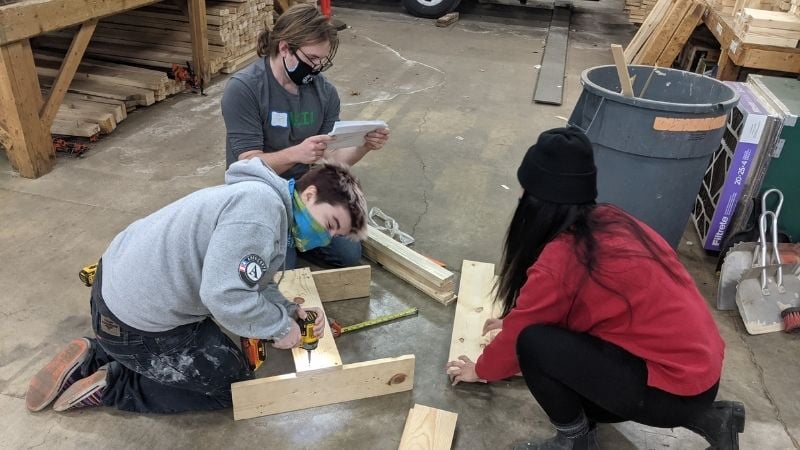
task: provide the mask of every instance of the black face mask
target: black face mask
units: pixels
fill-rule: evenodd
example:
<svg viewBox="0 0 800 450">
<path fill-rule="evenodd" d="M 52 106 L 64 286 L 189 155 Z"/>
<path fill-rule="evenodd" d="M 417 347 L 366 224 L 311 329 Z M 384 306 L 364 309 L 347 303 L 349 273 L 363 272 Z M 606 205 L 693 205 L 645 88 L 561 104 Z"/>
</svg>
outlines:
<svg viewBox="0 0 800 450">
<path fill-rule="evenodd" d="M 320 74 L 320 70 L 316 70 L 311 66 L 298 57 L 295 51 L 294 56 L 298 63 L 296 67 L 292 70 L 289 70 L 284 57 L 283 62 L 286 72 L 290 79 L 297 85 L 303 85 L 311 83 L 316 75 Z"/>
</svg>

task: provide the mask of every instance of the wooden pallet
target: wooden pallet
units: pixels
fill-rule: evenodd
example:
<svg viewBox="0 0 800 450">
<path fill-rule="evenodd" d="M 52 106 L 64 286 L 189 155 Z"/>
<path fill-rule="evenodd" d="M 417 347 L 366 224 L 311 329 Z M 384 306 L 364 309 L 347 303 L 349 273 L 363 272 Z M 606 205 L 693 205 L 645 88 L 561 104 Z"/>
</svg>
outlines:
<svg viewBox="0 0 800 450">
<path fill-rule="evenodd" d="M 320 338 L 317 349 L 312 352 L 312 365 L 308 364 L 306 350 L 293 349 L 296 372 L 289 374 L 233 383 L 231 387 L 234 419 L 239 420 L 372 397 L 413 390 L 415 359 L 414 355 L 406 355 L 394 358 L 387 358 L 351 364 L 343 364 L 330 329 L 326 324 L 325 336 Z M 322 303 L 314 281 L 314 276 L 308 268 L 286 271 L 278 289 L 288 298 L 303 297 L 303 307 L 316 306 L 322 308 Z"/>
<path fill-rule="evenodd" d="M 655 65 L 662 67 L 671 67 L 696 27 L 701 23 L 707 5 L 699 0 L 677 0 L 673 3 L 669 0 L 660 0 L 651 14 L 634 37 L 625 52 L 625 59 L 628 64 Z"/>
</svg>

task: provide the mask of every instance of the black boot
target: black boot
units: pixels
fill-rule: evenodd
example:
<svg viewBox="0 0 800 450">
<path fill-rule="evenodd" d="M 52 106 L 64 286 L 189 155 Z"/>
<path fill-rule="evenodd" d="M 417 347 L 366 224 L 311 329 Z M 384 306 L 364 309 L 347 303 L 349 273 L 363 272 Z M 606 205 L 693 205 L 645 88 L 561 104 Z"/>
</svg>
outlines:
<svg viewBox="0 0 800 450">
<path fill-rule="evenodd" d="M 597 434 L 596 425 L 587 421 L 585 415 L 581 414 L 580 418 L 570 424 L 563 425 L 554 423 L 557 433 L 556 435 L 546 440 L 520 442 L 513 445 L 511 450 L 599 450 L 599 446 L 597 442 Z"/>
<path fill-rule="evenodd" d="M 738 450 L 739 446 L 738 441 L 738 434 L 744 432 L 745 422 L 745 409 L 743 404 L 739 402 L 725 401 L 719 401 L 713 403 L 710 408 L 700 415 L 692 420 L 686 427 L 704 437 L 711 445 L 710 449 L 719 450 Z"/>
</svg>

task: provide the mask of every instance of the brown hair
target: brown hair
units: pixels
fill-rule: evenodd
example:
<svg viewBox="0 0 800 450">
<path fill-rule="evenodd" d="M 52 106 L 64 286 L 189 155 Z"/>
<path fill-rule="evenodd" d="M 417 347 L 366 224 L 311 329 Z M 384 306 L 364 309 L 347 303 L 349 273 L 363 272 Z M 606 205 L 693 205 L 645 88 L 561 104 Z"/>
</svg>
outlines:
<svg viewBox="0 0 800 450">
<path fill-rule="evenodd" d="M 367 235 L 367 204 L 358 178 L 350 172 L 349 167 L 336 163 L 327 162 L 313 167 L 296 182 L 295 188 L 297 192 L 302 192 L 311 185 L 315 186 L 317 190 L 317 197 L 316 202 L 327 203 L 333 206 L 343 206 L 349 211 L 351 219 L 351 230 L 348 236 L 355 240 L 365 240 Z"/>
<path fill-rule="evenodd" d="M 298 4 L 289 8 L 279 16 L 271 31 L 265 30 L 259 35 L 257 52 L 260 57 L 268 56 L 273 57 L 278 56 L 278 48 L 280 41 L 286 41 L 293 51 L 303 46 L 323 42 L 330 42 L 331 48 L 328 58 L 333 59 L 338 48 L 338 34 L 336 29 L 325 16 L 320 13 L 315 6 L 308 4 Z"/>
</svg>

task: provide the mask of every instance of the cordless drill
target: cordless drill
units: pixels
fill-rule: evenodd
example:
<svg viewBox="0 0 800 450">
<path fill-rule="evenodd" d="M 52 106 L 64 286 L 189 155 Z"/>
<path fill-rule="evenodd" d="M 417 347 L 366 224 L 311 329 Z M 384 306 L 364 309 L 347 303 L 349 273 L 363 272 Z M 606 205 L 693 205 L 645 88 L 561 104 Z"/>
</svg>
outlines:
<svg viewBox="0 0 800 450">
<path fill-rule="evenodd" d="M 251 338 L 241 337 L 241 346 L 250 370 L 255 371 L 262 365 L 266 358 L 267 346 L 268 341 L 256 338 Z M 309 366 L 311 363 L 311 351 L 317 348 L 319 339 L 314 332 L 314 324 L 317 317 L 317 313 L 313 311 L 306 311 L 306 319 L 297 318 L 296 321 L 300 329 L 301 335 L 301 347 L 308 352 Z"/>
</svg>

